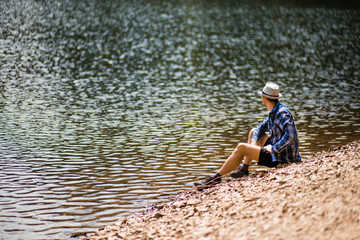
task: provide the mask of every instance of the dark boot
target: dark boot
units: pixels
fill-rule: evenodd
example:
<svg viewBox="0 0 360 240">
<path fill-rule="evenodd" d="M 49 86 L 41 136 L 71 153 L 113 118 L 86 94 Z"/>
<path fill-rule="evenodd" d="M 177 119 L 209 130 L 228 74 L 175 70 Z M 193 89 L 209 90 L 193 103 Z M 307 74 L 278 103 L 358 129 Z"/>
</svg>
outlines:
<svg viewBox="0 0 360 240">
<path fill-rule="evenodd" d="M 240 178 L 246 176 L 250 175 L 249 174 L 249 171 L 248 170 L 242 171 L 239 167 L 237 170 L 233 171 L 230 175 L 230 177 L 235 178 Z"/>
<path fill-rule="evenodd" d="M 221 176 L 217 177 L 213 176 L 210 176 L 206 178 L 206 179 L 199 182 L 195 182 L 194 184 L 198 190 L 202 190 L 205 189 L 210 188 L 220 183 L 221 183 Z"/>
</svg>

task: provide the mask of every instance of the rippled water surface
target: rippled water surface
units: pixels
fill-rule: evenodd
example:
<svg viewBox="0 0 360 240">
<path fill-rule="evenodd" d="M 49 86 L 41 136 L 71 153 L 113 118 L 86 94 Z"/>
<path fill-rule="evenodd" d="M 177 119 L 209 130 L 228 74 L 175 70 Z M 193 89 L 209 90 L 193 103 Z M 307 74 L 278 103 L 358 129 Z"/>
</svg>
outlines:
<svg viewBox="0 0 360 240">
<path fill-rule="evenodd" d="M 301 152 L 304 156 L 358 139 L 360 134 L 360 10 L 315 7 L 254 5 L 231 1 L 173 1 L 31 1 L 0 1 L 0 185 L 0 239 L 65 239 L 74 234 L 91 232 L 120 218 L 143 210 L 147 206 L 163 201 L 190 188 L 193 182 L 217 170 L 239 141 L 246 141 L 246 135 L 267 113 L 256 93 L 268 81 L 278 82 L 284 96 L 283 101 L 295 116 L 301 142 Z"/>
</svg>

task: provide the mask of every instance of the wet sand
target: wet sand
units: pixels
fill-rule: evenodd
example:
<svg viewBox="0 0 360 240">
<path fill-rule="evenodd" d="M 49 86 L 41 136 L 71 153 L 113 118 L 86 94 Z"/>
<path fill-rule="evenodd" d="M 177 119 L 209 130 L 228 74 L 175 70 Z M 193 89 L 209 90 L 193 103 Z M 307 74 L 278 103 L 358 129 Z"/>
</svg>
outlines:
<svg viewBox="0 0 360 240">
<path fill-rule="evenodd" d="M 82 239 L 202 239 L 334 239 L 360 239 L 360 140 L 333 150 L 319 153 L 305 159 L 299 164 L 292 164 L 283 168 L 274 169 L 265 174 L 261 174 L 223 183 L 213 188 L 198 192 L 180 195 L 175 201 L 160 205 L 154 210 L 128 218 L 121 219 L 112 225 L 107 226 L 90 237 L 83 237 Z"/>
</svg>

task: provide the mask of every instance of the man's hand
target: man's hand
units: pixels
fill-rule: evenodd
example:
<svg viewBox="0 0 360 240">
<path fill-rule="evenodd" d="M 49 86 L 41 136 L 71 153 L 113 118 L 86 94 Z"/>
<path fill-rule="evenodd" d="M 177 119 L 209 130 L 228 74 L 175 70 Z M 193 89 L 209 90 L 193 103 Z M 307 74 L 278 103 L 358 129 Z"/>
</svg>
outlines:
<svg viewBox="0 0 360 240">
<path fill-rule="evenodd" d="M 265 146 L 265 149 L 270 153 L 272 153 L 272 145 L 269 145 Z"/>
</svg>

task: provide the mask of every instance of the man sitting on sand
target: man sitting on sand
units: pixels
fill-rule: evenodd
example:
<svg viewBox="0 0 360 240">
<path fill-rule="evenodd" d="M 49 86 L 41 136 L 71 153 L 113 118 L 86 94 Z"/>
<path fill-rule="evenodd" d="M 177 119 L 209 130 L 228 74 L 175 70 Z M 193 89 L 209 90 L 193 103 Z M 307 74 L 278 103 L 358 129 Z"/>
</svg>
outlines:
<svg viewBox="0 0 360 240">
<path fill-rule="evenodd" d="M 259 165 L 273 168 L 282 163 L 301 161 L 301 157 L 299 153 L 299 140 L 294 120 L 292 115 L 286 106 L 282 104 L 277 100 L 283 96 L 279 92 L 279 88 L 277 84 L 268 82 L 262 90 L 257 93 L 262 96 L 262 103 L 269 111 L 268 116 L 258 125 L 256 129 L 252 129 L 249 134 L 248 143 L 239 143 L 236 148 L 216 174 L 211 176 L 200 182 L 193 183 L 200 190 L 214 186 L 221 182 L 221 177 L 229 173 L 234 170 L 229 176 L 233 178 L 240 178 L 249 174 L 248 169 L 252 160 L 256 160 Z M 265 132 L 269 132 L 269 137 Z M 244 160 L 241 165 L 242 160 Z"/>
</svg>

